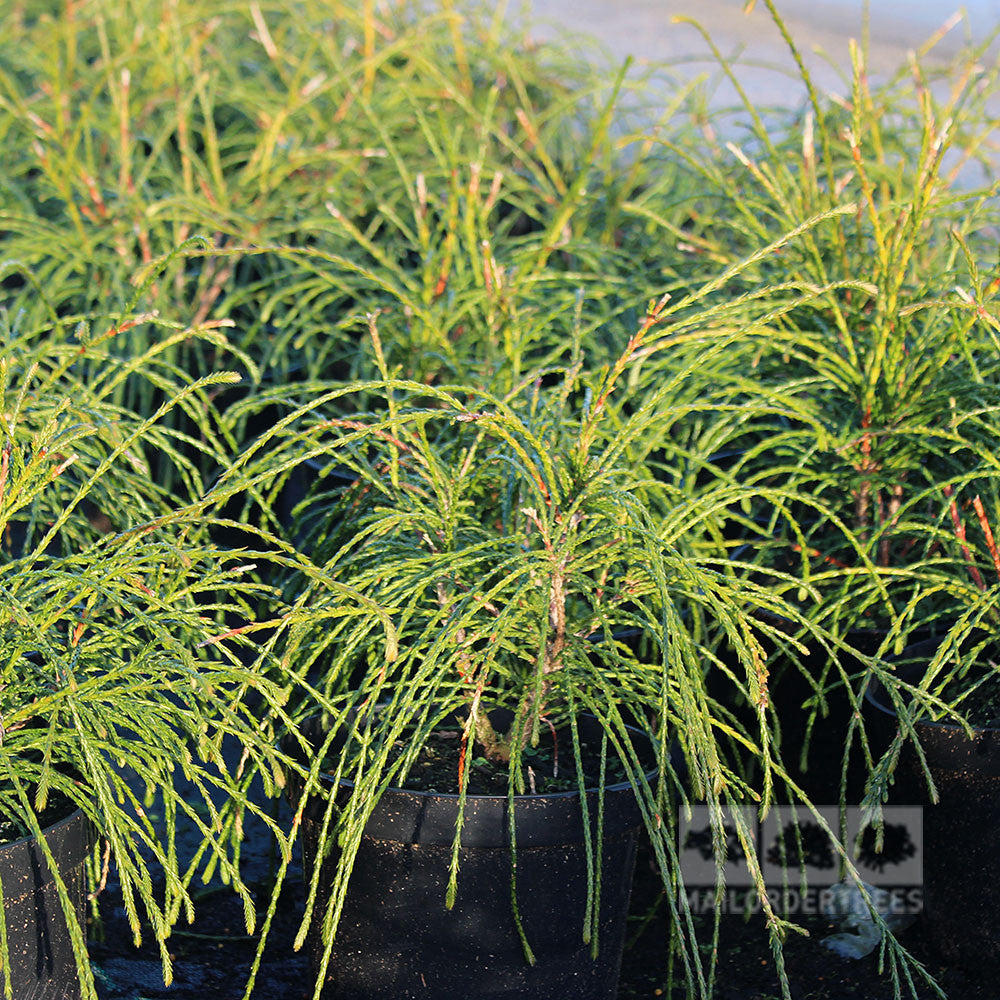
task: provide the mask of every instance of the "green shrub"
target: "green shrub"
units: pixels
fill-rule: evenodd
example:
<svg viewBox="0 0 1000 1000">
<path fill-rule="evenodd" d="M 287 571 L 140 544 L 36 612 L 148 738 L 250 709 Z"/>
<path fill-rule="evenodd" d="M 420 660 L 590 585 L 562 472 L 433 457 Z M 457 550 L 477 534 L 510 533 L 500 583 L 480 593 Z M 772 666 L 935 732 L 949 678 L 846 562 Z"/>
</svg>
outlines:
<svg viewBox="0 0 1000 1000">
<path fill-rule="evenodd" d="M 0 365 L 0 618 L 0 819 L 8 829 L 38 838 L 47 806 L 60 802 L 82 809 L 96 833 L 90 875 L 95 890 L 114 862 L 136 944 L 147 930 L 159 945 L 166 979 L 171 975 L 166 938 L 180 917 L 193 918 L 191 881 L 214 866 L 244 899 L 248 928 L 255 918 L 251 898 L 237 871 L 238 850 L 223 817 L 238 802 L 246 809 L 245 782 L 222 756 L 223 738 L 240 743 L 259 774 L 270 775 L 275 753 L 246 706 L 248 695 L 275 706 L 281 693 L 260 676 L 243 667 L 237 651 L 217 642 L 224 611 L 244 612 L 253 592 L 241 554 L 215 547 L 199 507 L 180 507 L 153 480 L 144 447 L 176 453 L 174 435 L 160 426 L 172 407 L 183 407 L 212 387 L 233 380 L 223 373 L 171 388 L 158 374 L 155 351 L 145 375 L 167 396 L 159 410 L 143 418 L 107 401 L 115 384 L 130 368 L 101 355 L 113 336 L 81 338 L 75 343 L 6 331 Z M 86 960 L 85 937 L 61 882 L 60 897 L 70 926 L 85 996 L 95 998 L 93 975 Z M 180 856 L 175 838 L 179 816 L 195 827 L 203 841 L 194 857 Z M 87 353 L 94 382 L 80 383 L 73 367 Z M 158 798 L 166 828 L 157 830 L 147 812 Z"/>
</svg>

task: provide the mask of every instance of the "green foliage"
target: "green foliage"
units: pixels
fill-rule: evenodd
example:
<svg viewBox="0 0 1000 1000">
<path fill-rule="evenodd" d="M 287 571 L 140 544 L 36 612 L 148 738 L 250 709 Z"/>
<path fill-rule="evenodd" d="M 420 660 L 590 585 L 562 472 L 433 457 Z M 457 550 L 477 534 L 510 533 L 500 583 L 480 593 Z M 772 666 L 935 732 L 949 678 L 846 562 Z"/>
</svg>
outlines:
<svg viewBox="0 0 1000 1000">
<path fill-rule="evenodd" d="M 983 42 L 944 63 L 928 58 L 932 42 L 889 79 L 875 85 L 867 75 L 864 49 L 855 45 L 844 99 L 820 98 L 800 62 L 809 100 L 805 111 L 763 113 L 742 91 L 744 139 L 722 145 L 717 128 L 700 147 L 665 141 L 664 156 L 682 161 L 701 183 L 701 196 L 688 202 L 691 224 L 682 234 L 664 223 L 663 230 L 684 240 L 692 256 L 729 263 L 821 211 L 855 206 L 804 232 L 801 238 L 744 270 L 728 290 L 749 300 L 733 366 L 719 373 L 754 416 L 722 430 L 737 453 L 727 473 L 740 481 L 800 496 L 777 511 L 756 510 L 755 561 L 795 571 L 825 594 L 819 615 L 845 627 L 891 622 L 913 592 L 912 574 L 934 557 L 933 539 L 943 518 L 942 486 L 957 483 L 990 452 L 996 437 L 998 396 L 995 227 L 996 190 L 980 182 L 989 173 L 987 104 L 997 92 L 997 70 Z M 720 57 L 721 71 L 738 86 L 737 70 Z"/>
<path fill-rule="evenodd" d="M 286 580 L 288 605 L 322 610 L 272 634 L 263 655 L 286 666 L 296 719 L 321 713 L 327 728 L 322 747 L 311 747 L 306 794 L 321 794 L 321 773 L 350 780 L 323 826 L 326 845 L 336 844 L 339 858 L 327 910 L 314 914 L 319 868 L 313 874 L 304 927 L 320 920 L 328 946 L 335 931 L 364 826 L 385 786 L 402 784 L 428 733 L 455 712 L 462 723 L 464 759 L 481 752 L 507 765 L 510 795 L 527 791 L 522 755 L 548 723 L 564 727 L 586 711 L 597 718 L 639 799 L 676 924 L 683 964 L 691 995 L 709 996 L 713 967 L 704 968 L 692 930 L 675 853 L 677 805 L 705 799 L 720 824 L 724 805 L 755 801 L 766 812 L 778 786 L 801 798 L 772 742 L 768 711 L 768 670 L 761 641 L 776 630 L 752 615 L 761 608 L 802 626 L 814 641 L 827 642 L 795 609 L 767 590 L 735 577 L 709 529 L 720 507 L 742 498 L 726 483 L 661 515 L 650 503 L 664 487 L 635 472 L 625 459 L 630 443 L 647 432 L 649 413 L 667 411 L 675 387 L 667 385 L 660 400 L 628 393 L 629 372 L 667 318 L 667 302 L 651 303 L 646 318 L 614 364 L 594 372 L 578 349 L 569 366 L 532 371 L 501 396 L 470 383 L 441 387 L 395 378 L 310 391 L 309 399 L 240 459 L 220 495 L 267 477 L 313 453 L 337 463 L 350 483 L 306 500 L 313 532 L 301 545 L 310 555 Z M 745 831 L 743 839 L 776 947 L 790 927 L 771 907 Z M 510 708 L 514 719 L 507 733 L 497 731 L 486 715 L 494 707 Z M 371 410 L 339 417 L 346 394 L 375 402 Z M 458 881 L 459 823 L 452 861 L 452 894 Z M 470 769 L 460 766 L 455 787 L 465 797 Z M 710 695 L 707 680 L 717 671 L 724 690 Z M 746 781 L 750 759 L 758 763 L 758 783 Z M 398 757 L 390 750 L 402 738 L 408 750 Z M 906 957 L 890 939 L 893 963 Z M 374 352 L 383 357 L 373 322 Z"/>
<path fill-rule="evenodd" d="M 32 327 L 23 314 L 0 313 L 0 429 L 5 435 L 4 466 L 11 479 L 7 491 L 6 547 L 11 550 L 11 532 L 27 533 L 17 547 L 71 536 L 78 542 L 162 513 L 173 499 L 196 498 L 204 488 L 200 466 L 222 462 L 222 446 L 212 428 L 210 393 L 239 380 L 235 374 L 216 373 L 201 378 L 190 376 L 169 357 L 176 344 L 200 338 L 191 329 L 168 325 L 149 313 L 122 317 L 99 316 L 73 323 L 57 319 Z M 150 340 L 148 349 L 132 355 L 131 335 L 138 329 Z M 122 401 L 130 397 L 147 402 L 147 409 L 132 412 Z M 176 412 L 183 414 L 183 420 L 168 420 Z"/>
<path fill-rule="evenodd" d="M 384 786 L 402 781 L 423 740 L 448 712 L 461 714 L 466 751 L 506 761 L 511 795 L 524 790 L 523 754 L 544 727 L 593 713 L 638 794 L 672 911 L 690 994 L 708 997 L 714 986 L 677 887 L 675 806 L 707 800 L 720 840 L 723 805 L 802 797 L 782 759 L 771 693 L 781 670 L 824 656 L 814 714 L 831 686 L 848 687 L 852 709 L 877 677 L 908 721 L 908 706 L 947 712 L 935 675 L 943 660 L 995 617 L 995 550 L 982 524 L 1000 525 L 994 487 L 999 373 L 995 187 L 981 185 L 998 70 L 985 42 L 938 66 L 929 45 L 883 84 L 869 82 L 863 48 L 854 48 L 844 99 L 820 99 L 804 67 L 805 111 L 710 110 L 694 84 L 655 82 L 672 96 L 650 125 L 648 80 L 628 65 L 616 73 L 533 43 L 496 13 L 385 2 L 86 1 L 62 7 L 0 0 L 0 222 L 7 259 L 0 269 L 0 654 L 0 812 L 32 834 L 50 792 L 84 807 L 116 858 L 134 927 L 145 915 L 159 941 L 191 903 L 190 882 L 204 858 L 245 893 L 235 867 L 248 781 L 272 770 L 271 733 L 319 712 L 348 750 L 331 764 L 356 790 L 329 826 L 343 853 L 329 912 L 305 914 L 333 933 L 363 825 Z M 924 684 L 911 691 L 876 657 L 843 667 L 840 637 L 856 624 L 888 624 L 884 654 L 922 624 L 950 614 L 958 623 Z M 856 718 L 843 738 L 867 756 L 873 810 L 886 791 L 899 746 L 877 763 Z M 172 821 L 183 812 L 205 833 L 205 851 L 185 868 L 175 856 Z M 129 773 L 161 795 L 169 819 L 167 843 L 158 845 Z M 247 744 L 247 770 L 231 775 L 219 754 L 225 734 Z M 906 953 L 887 936 L 889 972 L 914 987 Z M 495 705 L 514 712 L 510 733 L 494 732 L 485 715 Z M 776 955 L 790 926 L 764 902 Z M 635 750 L 628 724 L 651 741 L 654 767 Z M 415 736 L 401 759 L 388 752 L 402 732 Z M 195 804 L 175 790 L 178 774 L 195 787 Z M 154 867 L 167 873 L 162 899 L 151 888 Z M 317 792 L 322 753 L 303 778 Z M 720 56 L 720 73 L 738 86 L 737 70 Z"/>
<path fill-rule="evenodd" d="M 176 920 L 193 916 L 191 881 L 200 870 L 216 866 L 244 899 L 248 926 L 255 920 L 252 901 L 237 872 L 223 814 L 237 801 L 246 807 L 244 785 L 222 757 L 223 739 L 239 742 L 261 775 L 272 771 L 275 753 L 246 706 L 248 694 L 275 704 L 281 694 L 212 640 L 220 631 L 213 618 L 231 606 L 223 595 L 245 572 L 238 555 L 215 547 L 198 509 L 177 507 L 154 481 L 143 448 L 157 448 L 178 459 L 181 475 L 193 484 L 194 473 L 161 423 L 172 407 L 182 407 L 214 385 L 233 380 L 223 373 L 171 388 L 152 357 L 145 375 L 167 396 L 158 411 L 142 417 L 108 401 L 124 367 L 106 353 L 96 382 L 80 383 L 73 365 L 107 351 L 112 336 L 69 340 L 6 331 L 0 371 L 0 627 L 0 818 L 38 838 L 41 815 L 51 801 L 82 809 L 96 832 L 93 878 L 100 881 L 102 867 L 114 862 L 137 944 L 145 926 L 159 944 L 168 982 L 171 970 L 166 940 Z M 59 894 L 71 928 L 85 995 L 94 998 L 94 982 L 71 901 L 62 886 Z M 177 817 L 184 817 L 201 833 L 204 842 L 193 858 L 180 856 L 175 840 Z M 156 798 L 168 822 L 162 835 L 146 813 Z"/>
<path fill-rule="evenodd" d="M 28 265 L 61 315 L 123 307 L 148 269 L 193 235 L 204 234 L 210 245 L 171 259 L 150 284 L 147 306 L 168 323 L 182 322 L 200 336 L 173 344 L 170 359 L 194 375 L 233 366 L 254 380 L 371 375 L 358 351 L 358 316 L 380 304 L 393 310 L 390 360 L 425 378 L 442 368 L 449 379 L 479 365 L 486 377 L 544 336 L 542 351 L 557 351 L 576 286 L 591 286 L 595 326 L 618 313 L 623 286 L 635 301 L 639 247 L 620 215 L 621 200 L 649 181 L 642 167 L 618 168 L 610 130 L 618 104 L 594 72 L 551 51 L 527 46 L 501 21 L 464 17 L 450 6 L 434 14 L 354 3 L 319 4 L 129 3 L 128 8 L 98 0 L 57 15 L 10 3 L 0 10 L 6 29 L 0 45 L 0 136 L 8 152 L 0 169 L 0 216 L 8 254 Z M 42 306 L 33 289 L 14 279 L 6 284 L 13 301 L 38 319 Z M 135 354 L 149 347 L 148 329 L 139 327 L 129 340 Z M 644 267 L 658 281 L 663 262 L 643 248 Z M 576 275 L 572 282 L 554 280 L 549 271 Z"/>
</svg>

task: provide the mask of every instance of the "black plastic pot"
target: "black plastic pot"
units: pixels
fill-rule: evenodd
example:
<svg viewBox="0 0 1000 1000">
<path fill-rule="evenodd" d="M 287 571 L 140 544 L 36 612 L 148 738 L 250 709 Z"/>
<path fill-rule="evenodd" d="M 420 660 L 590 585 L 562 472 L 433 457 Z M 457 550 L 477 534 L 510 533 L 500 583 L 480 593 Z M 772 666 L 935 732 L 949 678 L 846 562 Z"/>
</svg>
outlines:
<svg viewBox="0 0 1000 1000">
<path fill-rule="evenodd" d="M 289 538 L 299 545 L 329 516 L 329 496 L 324 504 L 318 502 L 302 507 L 313 488 L 322 480 L 324 490 L 331 491 L 344 490 L 356 483 L 358 476 L 347 466 L 337 465 L 324 470 L 324 463 L 317 459 L 308 459 L 291 469 L 275 505 L 275 512 L 281 525 Z"/>
<path fill-rule="evenodd" d="M 805 652 L 798 652 L 798 663 L 793 663 L 769 638 L 762 638 L 769 669 L 768 693 L 770 704 L 780 726 L 783 763 L 796 783 L 815 804 L 832 805 L 839 801 L 844 747 L 854 710 L 851 700 L 839 681 L 840 673 L 829 652 L 817 643 L 805 642 Z M 715 672 L 708 679 L 709 693 L 735 711 L 751 731 L 757 725 L 755 709 L 745 703 L 732 704 L 734 686 L 721 672 Z M 868 772 L 855 738 L 847 769 L 846 800 L 848 804 L 861 802 Z M 865 656 L 874 656 L 888 635 L 888 629 L 849 629 L 844 638 L 850 648 Z M 759 621 L 789 635 L 795 635 L 799 628 L 793 621 L 759 609 L 754 613 Z M 829 689 L 825 695 L 826 713 L 817 715 L 810 729 L 809 722 L 810 709 L 803 706 L 815 696 L 815 689 L 809 678 Z M 846 673 L 852 674 L 862 669 L 862 664 L 852 652 L 846 649 L 832 654 L 840 657 L 840 665 Z M 744 669 L 734 657 L 731 664 L 736 671 Z M 868 734 L 876 741 L 873 752 L 880 751 L 877 735 Z"/>
<path fill-rule="evenodd" d="M 826 693 L 826 713 L 817 716 L 808 732 L 808 709 L 801 707 L 816 694 L 800 670 L 791 664 L 770 690 L 776 711 L 783 724 L 785 746 L 793 749 L 786 753 L 785 763 L 793 766 L 798 782 L 812 800 L 820 805 L 838 803 L 840 796 L 844 748 L 854 709 L 850 697 L 839 681 L 840 671 L 828 652 L 818 645 L 810 646 L 802 664 L 816 680 L 825 675 L 827 685 L 836 685 Z M 855 735 L 846 775 L 846 799 L 848 804 L 858 804 L 863 796 L 868 773 L 858 741 Z M 844 637 L 849 647 L 864 656 L 874 656 L 888 637 L 889 628 L 851 628 Z M 846 649 L 834 652 L 842 669 L 849 675 L 860 671 L 864 664 Z M 882 747 L 877 735 L 869 732 L 869 738 L 874 741 L 873 752 L 879 754 Z M 803 769 L 801 750 L 809 739 Z"/>
<path fill-rule="evenodd" d="M 78 974 L 66 918 L 58 897 L 55 881 L 37 841 L 27 837 L 0 846 L 0 882 L 3 892 L 3 910 L 9 954 L 13 997 L 17 1000 L 78 1000 L 80 993 Z M 77 810 L 68 817 L 42 831 L 76 911 L 80 927 L 85 927 L 85 864 L 89 843 L 89 827 L 82 811 Z M 0 972 L 0 991 L 4 980 Z"/>
<path fill-rule="evenodd" d="M 940 799 L 932 806 L 915 751 L 908 742 L 899 761 L 894 799 L 902 804 L 923 804 L 924 912 L 932 940 L 946 959 L 978 969 L 986 965 L 1000 969 L 1000 896 L 996 890 L 1000 873 L 1000 727 L 975 728 L 971 737 L 958 725 L 923 720 L 914 725 Z M 917 660 L 930 661 L 937 648 L 936 639 L 908 646 L 900 656 L 899 678 L 916 684 L 924 671 Z M 894 729 L 897 718 L 881 686 L 874 684 L 867 697 L 872 705 L 886 715 Z"/>
<path fill-rule="evenodd" d="M 334 944 L 323 995 L 331 1000 L 387 1000 L 468 996 L 483 1000 L 611 1000 L 616 996 L 641 816 L 631 785 L 621 784 L 606 787 L 599 909 L 599 953 L 595 961 L 583 939 L 588 864 L 580 798 L 577 792 L 515 797 L 517 903 L 524 932 L 538 962 L 533 966 L 526 962 L 511 905 L 511 861 L 508 804 L 506 796 L 468 796 L 462 832 L 457 901 L 450 911 L 444 907 L 459 796 L 388 788 L 366 826 Z M 303 823 L 303 859 L 307 881 L 316 862 L 321 819 L 307 811 Z M 316 972 L 325 949 L 316 920 L 307 943 Z M 595 719 L 580 719 L 581 736 L 601 730 Z M 329 885 L 336 858 L 327 858 L 320 885 Z M 592 821 L 598 812 L 598 793 L 587 793 Z M 327 898 L 321 889 L 320 914 Z"/>
</svg>

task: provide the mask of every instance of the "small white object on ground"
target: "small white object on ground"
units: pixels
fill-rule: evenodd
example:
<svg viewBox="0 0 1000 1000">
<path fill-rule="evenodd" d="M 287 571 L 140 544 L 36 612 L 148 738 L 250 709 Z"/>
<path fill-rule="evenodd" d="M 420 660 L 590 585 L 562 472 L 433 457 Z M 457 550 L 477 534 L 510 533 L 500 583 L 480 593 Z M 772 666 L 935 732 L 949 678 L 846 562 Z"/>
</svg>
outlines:
<svg viewBox="0 0 1000 1000">
<path fill-rule="evenodd" d="M 859 959 L 869 955 L 878 945 L 881 938 L 881 931 L 875 923 L 858 883 L 845 881 L 832 886 L 825 894 L 825 900 L 820 907 L 824 914 L 838 921 L 843 933 L 834 934 L 822 939 L 821 944 L 844 958 Z M 862 882 L 863 887 L 876 911 L 891 931 L 895 932 L 905 929 L 914 919 L 912 914 L 893 912 L 893 899 L 889 892 Z"/>
</svg>

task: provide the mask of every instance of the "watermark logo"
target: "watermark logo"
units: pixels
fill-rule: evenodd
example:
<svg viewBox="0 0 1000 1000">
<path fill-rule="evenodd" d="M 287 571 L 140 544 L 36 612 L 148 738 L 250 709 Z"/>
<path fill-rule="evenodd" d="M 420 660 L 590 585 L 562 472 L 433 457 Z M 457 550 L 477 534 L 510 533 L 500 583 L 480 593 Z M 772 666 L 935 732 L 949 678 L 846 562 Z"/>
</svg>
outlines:
<svg viewBox="0 0 1000 1000">
<path fill-rule="evenodd" d="M 839 806 L 818 806 L 815 813 L 802 807 L 774 806 L 762 823 L 757 821 L 754 808 L 720 809 L 714 824 L 709 806 L 697 806 L 678 811 L 678 853 L 681 871 L 691 904 L 699 911 L 719 906 L 742 912 L 760 905 L 746 858 L 747 846 L 755 852 L 769 899 L 783 913 L 828 912 L 848 872 L 837 839 L 842 844 L 862 881 L 899 912 L 919 912 L 922 898 L 923 864 L 922 807 L 884 807 L 881 831 L 865 823 L 861 807 L 848 807 L 842 819 Z M 723 869 L 726 891 L 721 901 L 716 899 L 717 859 L 725 856 Z"/>
<path fill-rule="evenodd" d="M 749 843 L 759 856 L 759 827 L 755 808 L 722 809 L 720 813 L 721 820 L 713 825 L 710 808 L 706 806 L 693 806 L 689 811 L 682 808 L 679 814 L 678 833 L 679 839 L 678 848 L 681 873 L 688 887 L 711 887 L 716 884 L 718 867 L 716 859 L 725 857 L 723 868 L 725 884 L 731 887 L 749 887 L 754 884 L 746 863 L 744 843 Z M 719 849 L 724 844 L 724 852 Z"/>
</svg>

